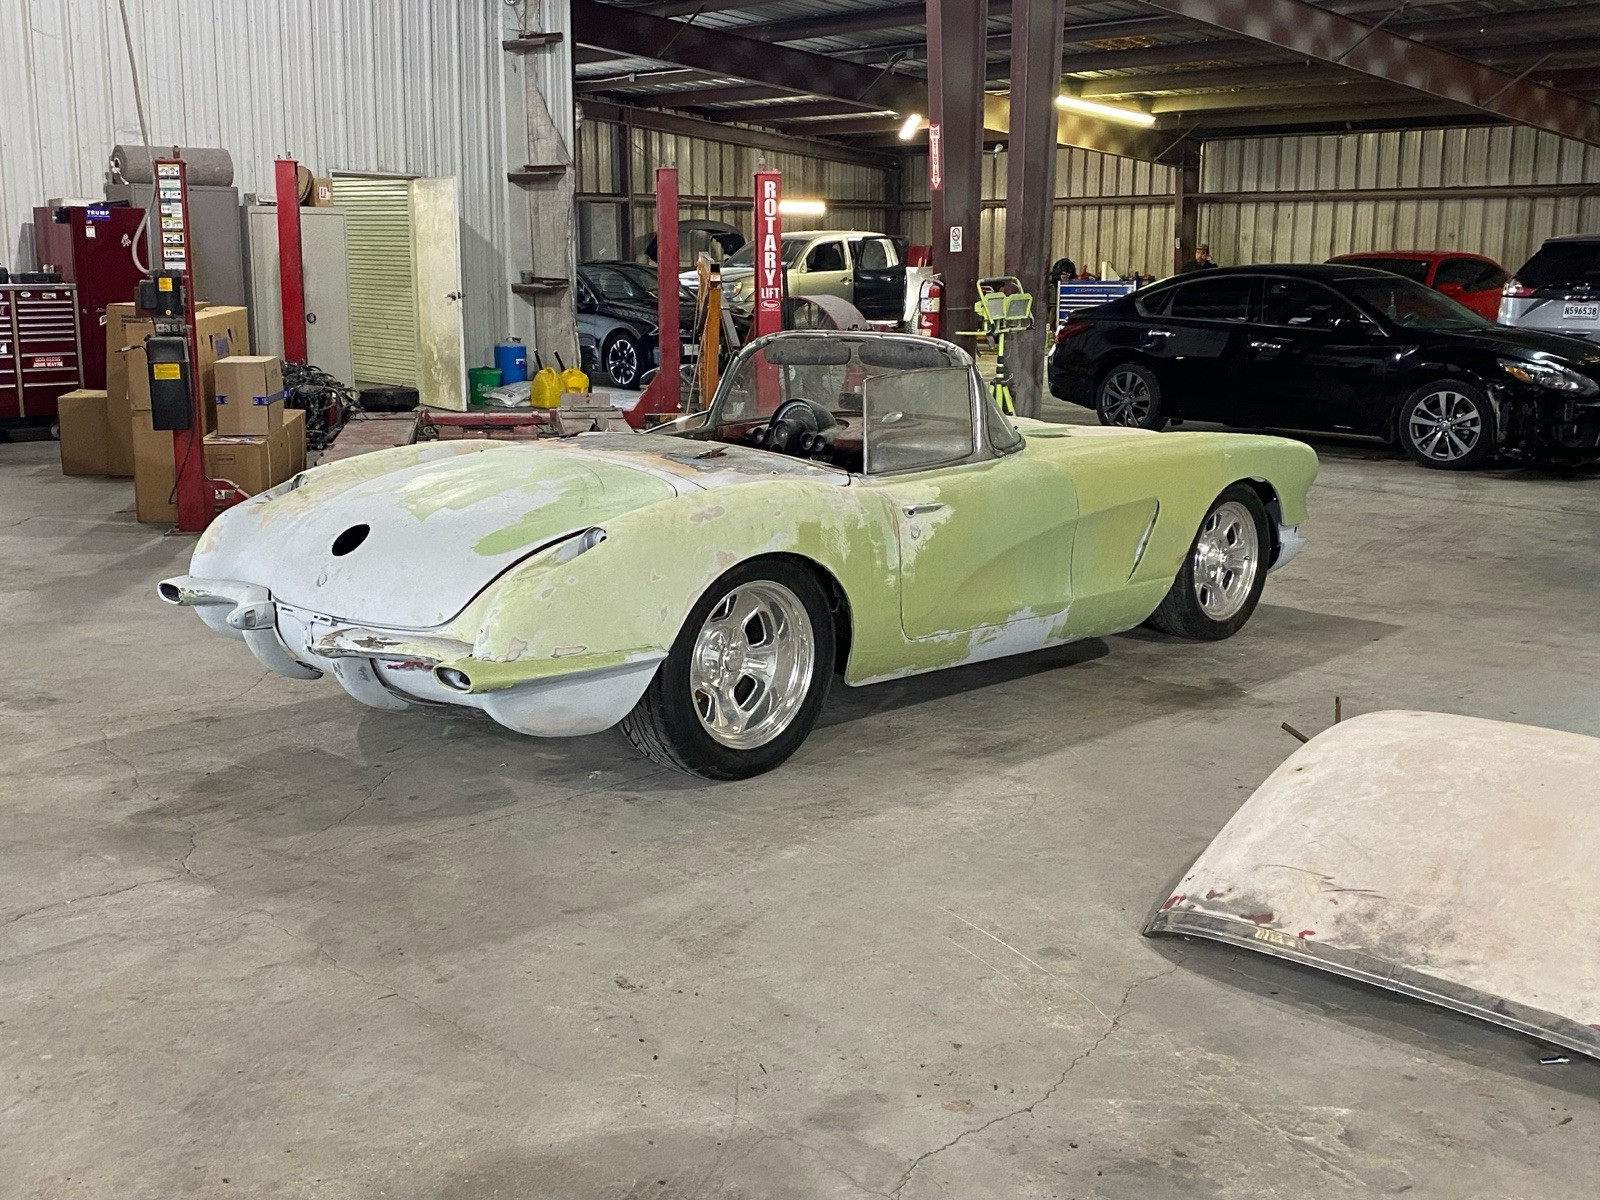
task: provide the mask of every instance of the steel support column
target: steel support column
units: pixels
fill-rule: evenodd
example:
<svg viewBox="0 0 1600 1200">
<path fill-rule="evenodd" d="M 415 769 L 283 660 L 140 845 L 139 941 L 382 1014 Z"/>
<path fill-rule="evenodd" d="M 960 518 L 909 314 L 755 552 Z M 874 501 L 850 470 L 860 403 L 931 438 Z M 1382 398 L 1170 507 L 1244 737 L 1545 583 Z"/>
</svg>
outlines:
<svg viewBox="0 0 1600 1200">
<path fill-rule="evenodd" d="M 1013 402 L 1019 416 L 1036 417 L 1041 414 L 1046 329 L 1055 304 L 1047 292 L 1055 186 L 1057 112 L 1054 101 L 1059 90 L 1064 0 L 1013 0 L 1012 64 L 1006 194 L 1005 272 L 1018 278 L 1034 299 L 1034 328 L 1008 336 L 1007 364 L 1011 369 Z"/>
<path fill-rule="evenodd" d="M 987 0 L 926 0 L 929 71 L 928 93 L 930 125 L 938 127 L 938 147 L 930 146 L 930 174 L 932 209 L 932 264 L 944 281 L 940 333 L 973 350 L 973 337 L 955 337 L 956 333 L 976 329 L 975 302 L 979 252 L 987 16 Z"/>
<path fill-rule="evenodd" d="M 1198 239 L 1198 227 L 1200 196 L 1200 170 L 1201 148 L 1198 142 L 1188 141 L 1175 148 L 1178 159 L 1175 165 L 1173 203 L 1175 225 L 1174 246 L 1174 271 L 1180 271 L 1193 255 Z"/>
</svg>

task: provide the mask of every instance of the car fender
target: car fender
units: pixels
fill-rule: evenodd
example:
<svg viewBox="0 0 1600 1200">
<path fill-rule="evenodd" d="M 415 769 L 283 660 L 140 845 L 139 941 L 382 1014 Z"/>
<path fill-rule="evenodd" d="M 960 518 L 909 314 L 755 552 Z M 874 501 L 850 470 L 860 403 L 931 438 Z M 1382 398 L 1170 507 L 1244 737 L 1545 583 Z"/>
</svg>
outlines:
<svg viewBox="0 0 1600 1200">
<path fill-rule="evenodd" d="M 603 537 L 583 553 L 563 558 L 557 548 L 533 556 L 498 578 L 453 624 L 454 636 L 473 645 L 469 671 L 475 690 L 492 690 L 538 677 L 597 669 L 666 654 L 694 603 L 721 576 L 738 563 L 766 555 L 792 555 L 815 563 L 838 583 L 852 620 L 848 676 L 859 677 L 866 665 L 893 658 L 903 643 L 899 622 L 897 541 L 886 501 L 870 489 L 785 478 L 697 493 L 606 521 Z"/>
</svg>

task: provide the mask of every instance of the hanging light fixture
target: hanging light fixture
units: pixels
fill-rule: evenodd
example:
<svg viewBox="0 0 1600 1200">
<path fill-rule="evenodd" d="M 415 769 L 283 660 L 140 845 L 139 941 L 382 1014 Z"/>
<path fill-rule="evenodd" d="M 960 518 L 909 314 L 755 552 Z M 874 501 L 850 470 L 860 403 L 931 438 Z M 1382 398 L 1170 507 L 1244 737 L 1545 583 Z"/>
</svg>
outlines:
<svg viewBox="0 0 1600 1200">
<path fill-rule="evenodd" d="M 1146 128 L 1154 127 L 1157 119 L 1152 115 L 1139 110 L 1129 109 L 1088 100 L 1068 94 L 1060 94 L 1054 103 L 1060 108 L 1101 118 Z"/>
</svg>

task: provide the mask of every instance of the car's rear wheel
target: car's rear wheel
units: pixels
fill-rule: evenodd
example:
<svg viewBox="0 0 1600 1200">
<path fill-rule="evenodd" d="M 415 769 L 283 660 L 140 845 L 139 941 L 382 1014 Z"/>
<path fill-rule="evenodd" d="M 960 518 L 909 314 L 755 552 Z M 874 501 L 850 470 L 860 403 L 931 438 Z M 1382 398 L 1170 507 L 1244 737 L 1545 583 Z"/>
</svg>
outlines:
<svg viewBox="0 0 1600 1200">
<path fill-rule="evenodd" d="M 1145 624 L 1174 636 L 1200 640 L 1220 640 L 1231 636 L 1244 626 L 1256 608 L 1263 590 L 1271 551 L 1270 532 L 1265 508 L 1256 492 L 1247 485 L 1235 484 L 1223 491 L 1208 509 L 1187 555 L 1165 598 Z"/>
<path fill-rule="evenodd" d="M 602 350 L 602 362 L 607 377 L 614 386 L 625 388 L 633 388 L 639 384 L 643 365 L 643 354 L 639 343 L 626 333 L 616 332 L 607 339 Z"/>
<path fill-rule="evenodd" d="M 655 761 L 716 781 L 748 778 L 777 767 L 797 750 L 814 726 L 834 670 L 835 651 L 834 628 L 827 597 L 815 577 L 801 565 L 782 559 L 760 559 L 739 565 L 717 580 L 694 606 L 647 691 L 620 726 L 636 748 Z"/>
<path fill-rule="evenodd" d="M 1095 409 L 1101 425 L 1131 427 L 1158 430 L 1165 426 L 1160 383 L 1152 371 L 1138 363 L 1126 362 L 1115 365 L 1101 378 L 1095 392 Z"/>
<path fill-rule="evenodd" d="M 1492 453 L 1495 442 L 1494 413 L 1482 391 L 1473 385 L 1460 380 L 1446 379 L 1427 384 L 1413 392 L 1400 409 L 1397 426 L 1398 439 L 1406 453 L 1421 465 L 1435 469 L 1460 470 L 1477 466 Z"/>
</svg>

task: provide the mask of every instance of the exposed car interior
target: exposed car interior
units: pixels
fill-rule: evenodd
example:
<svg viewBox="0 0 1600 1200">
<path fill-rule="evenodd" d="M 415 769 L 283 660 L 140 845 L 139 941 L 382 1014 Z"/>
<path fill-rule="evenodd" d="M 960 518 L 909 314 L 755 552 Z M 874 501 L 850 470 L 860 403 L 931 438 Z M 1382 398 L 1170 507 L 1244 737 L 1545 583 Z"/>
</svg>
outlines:
<svg viewBox="0 0 1600 1200">
<path fill-rule="evenodd" d="M 984 445 L 975 421 L 975 385 L 971 365 L 953 346 L 928 340 L 830 335 L 785 335 L 749 349 L 733 364 L 710 409 L 664 431 L 690 438 L 742 444 L 856 473 L 890 473 L 956 463 L 972 458 Z M 985 431 L 999 453 L 1021 446 L 1020 436 L 1002 422 L 985 421 Z"/>
</svg>

